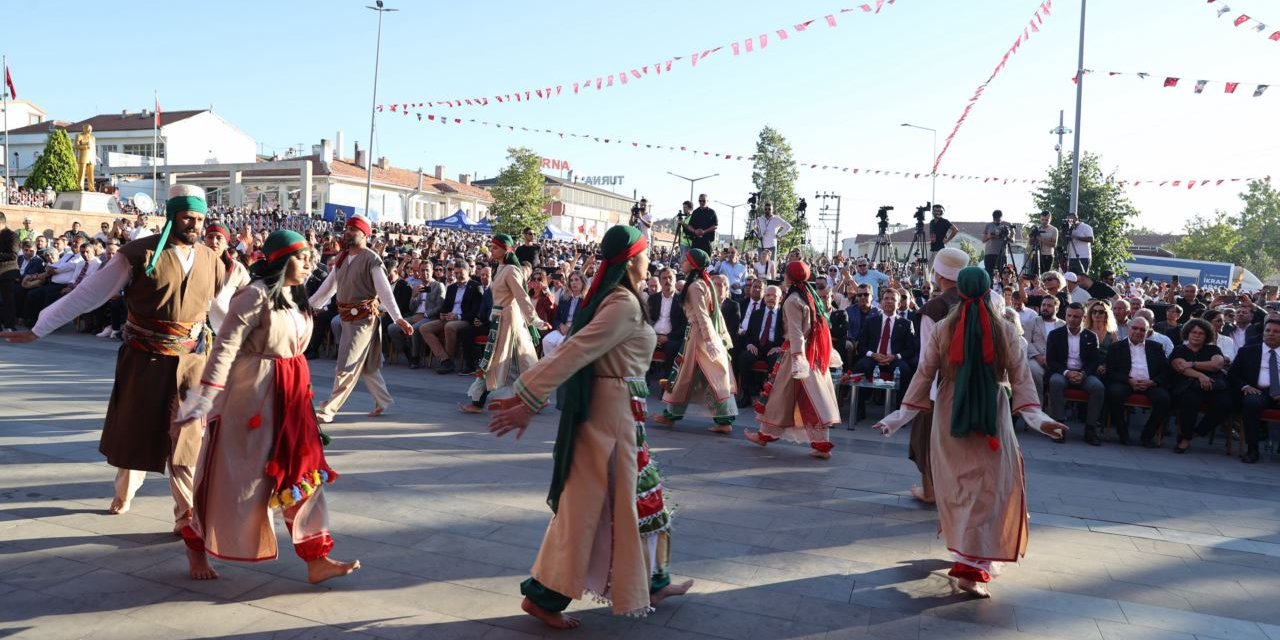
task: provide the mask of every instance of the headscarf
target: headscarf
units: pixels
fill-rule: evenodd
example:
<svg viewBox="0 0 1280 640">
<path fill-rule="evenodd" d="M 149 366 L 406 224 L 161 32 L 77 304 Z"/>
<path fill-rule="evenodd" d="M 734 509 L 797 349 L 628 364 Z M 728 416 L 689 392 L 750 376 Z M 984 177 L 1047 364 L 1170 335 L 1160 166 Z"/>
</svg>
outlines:
<svg viewBox="0 0 1280 640">
<path fill-rule="evenodd" d="M 558 408 L 562 411 L 553 452 L 553 475 L 547 501 L 553 512 L 557 512 L 559 499 L 569 475 L 578 425 L 587 420 L 594 377 L 594 363 L 590 363 L 570 376 L 561 387 Z M 600 250 L 603 258 L 575 316 L 569 335 L 573 335 L 592 320 L 602 300 L 622 280 L 628 260 L 646 249 L 648 244 L 646 237 L 635 227 L 618 224 L 607 231 L 601 241 Z"/>
<path fill-rule="evenodd" d="M 221 225 L 215 223 L 205 226 L 206 237 L 210 232 L 215 232 L 223 236 L 229 246 L 231 243 L 231 236 L 229 231 Z M 219 257 L 225 267 L 228 278 L 234 270 L 234 262 L 225 249 Z"/>
<path fill-rule="evenodd" d="M 996 421 L 997 384 L 994 363 L 995 317 L 989 309 L 987 300 L 991 285 L 990 276 L 981 267 L 965 267 L 957 276 L 957 289 L 961 299 L 953 329 L 948 352 L 949 362 L 959 366 L 955 376 L 951 423 L 951 436 L 966 437 L 972 434 L 985 434 L 989 446 L 994 452 L 999 450 Z"/>
<path fill-rule="evenodd" d="M 503 263 L 506 264 L 519 267 L 520 263 L 514 252 L 515 242 L 509 234 L 494 234 L 490 243 L 505 250 L 505 255 Z"/>
<path fill-rule="evenodd" d="M 175 184 L 169 189 L 165 212 L 166 220 L 159 237 L 158 243 L 145 269 L 145 275 L 153 276 L 162 251 L 166 248 L 173 224 L 179 212 L 192 211 L 202 214 L 208 213 L 204 190 L 197 186 L 184 184 Z"/>
<path fill-rule="evenodd" d="M 801 297 L 810 311 L 812 332 L 806 344 L 805 355 L 812 371 L 824 371 L 829 367 L 832 344 L 826 309 L 824 304 L 808 281 L 810 274 L 809 266 L 805 262 L 797 260 L 787 264 L 785 270 L 786 275 L 794 284 L 788 296 L 795 295 Z"/>
<path fill-rule="evenodd" d="M 706 252 L 700 249 L 692 248 L 685 253 L 685 261 L 693 268 L 689 275 L 700 280 L 706 285 L 708 292 L 708 312 L 712 321 L 712 326 L 719 331 L 722 327 L 719 311 L 719 305 L 714 287 L 707 272 L 710 262 L 710 258 Z"/>
<path fill-rule="evenodd" d="M 263 244 L 264 259 L 269 267 L 273 267 L 293 254 L 308 246 L 303 236 L 294 231 L 283 229 L 272 232 Z"/>
<path fill-rule="evenodd" d="M 346 226 L 353 227 L 362 232 L 368 240 L 372 235 L 372 226 L 369 220 L 363 216 L 357 214 L 353 216 L 346 221 Z M 340 242 L 341 247 L 341 251 L 334 265 L 335 269 L 341 267 L 349 255 L 345 242 Z"/>
</svg>

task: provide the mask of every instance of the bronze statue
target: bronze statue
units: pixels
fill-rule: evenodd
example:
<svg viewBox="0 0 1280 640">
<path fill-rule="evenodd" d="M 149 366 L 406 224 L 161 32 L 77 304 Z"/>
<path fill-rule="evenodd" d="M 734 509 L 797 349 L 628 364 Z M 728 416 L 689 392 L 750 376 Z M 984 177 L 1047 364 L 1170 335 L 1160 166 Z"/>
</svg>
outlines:
<svg viewBox="0 0 1280 640">
<path fill-rule="evenodd" d="M 96 159 L 96 141 L 92 131 L 92 126 L 86 124 L 81 133 L 77 135 L 74 145 L 77 152 L 77 185 L 81 190 L 91 192 L 95 191 L 93 169 Z"/>
</svg>

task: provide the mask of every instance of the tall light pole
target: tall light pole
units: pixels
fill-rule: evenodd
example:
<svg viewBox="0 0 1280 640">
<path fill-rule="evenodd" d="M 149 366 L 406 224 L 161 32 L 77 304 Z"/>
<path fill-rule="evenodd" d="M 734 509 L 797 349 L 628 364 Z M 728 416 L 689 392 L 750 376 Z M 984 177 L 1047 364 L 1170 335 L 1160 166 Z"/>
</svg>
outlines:
<svg viewBox="0 0 1280 640">
<path fill-rule="evenodd" d="M 718 173 L 697 178 L 690 178 L 679 175 L 669 171 L 667 171 L 668 174 L 673 176 L 690 182 L 690 196 L 689 201 L 692 202 L 693 200 L 694 185 L 696 182 L 718 176 Z"/>
<path fill-rule="evenodd" d="M 1062 158 L 1062 148 L 1063 138 L 1066 134 L 1073 133 L 1072 129 L 1064 127 L 1064 111 L 1060 110 L 1059 122 L 1057 127 L 1048 131 L 1052 134 L 1057 135 L 1058 141 L 1054 148 L 1058 155 L 1058 163 L 1061 164 Z"/>
<path fill-rule="evenodd" d="M 840 219 L 840 210 L 841 196 L 835 193 L 821 192 L 816 192 L 814 198 L 822 201 L 819 211 L 818 217 L 820 221 L 826 222 L 834 220 L 835 226 L 832 232 L 832 251 L 830 255 L 833 259 L 838 250 Z M 834 215 L 829 212 L 830 208 L 827 201 L 833 198 L 836 202 Z"/>
<path fill-rule="evenodd" d="M 368 144 L 368 154 L 366 158 L 366 193 L 364 214 L 372 220 L 370 211 L 372 168 L 374 153 L 374 137 L 376 116 L 377 92 L 380 58 L 380 47 L 382 18 L 384 13 L 398 11 L 398 9 L 384 7 L 384 0 L 375 0 L 375 6 L 366 6 L 366 8 L 376 11 L 378 15 L 378 25 L 375 52 L 375 63 L 372 102 L 370 116 L 370 134 Z"/>
<path fill-rule="evenodd" d="M 736 220 L 736 209 L 748 205 L 748 203 L 744 203 L 736 205 L 732 205 L 722 201 L 716 201 L 716 203 L 731 208 L 731 220 L 730 237 L 733 238 L 734 236 Z"/>
<path fill-rule="evenodd" d="M 1079 179 L 1080 175 L 1080 138 L 1083 86 L 1085 78 L 1084 57 L 1086 0 L 1081 0 L 1077 79 L 1076 106 L 1074 122 L 1072 171 L 1068 214 L 1078 214 Z"/>
<path fill-rule="evenodd" d="M 919 129 L 931 132 L 933 141 L 933 151 L 931 157 L 929 166 L 931 169 L 931 197 L 930 202 L 937 205 L 936 196 L 936 173 L 932 172 L 932 167 L 937 155 L 937 130 L 932 128 L 922 126 L 908 123 L 903 123 L 899 126 Z"/>
</svg>

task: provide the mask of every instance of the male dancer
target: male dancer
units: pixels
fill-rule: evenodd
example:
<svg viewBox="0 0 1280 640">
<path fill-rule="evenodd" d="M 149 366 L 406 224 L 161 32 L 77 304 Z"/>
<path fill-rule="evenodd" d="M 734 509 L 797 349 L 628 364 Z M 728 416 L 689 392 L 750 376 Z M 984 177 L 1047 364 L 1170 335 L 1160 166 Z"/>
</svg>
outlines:
<svg viewBox="0 0 1280 640">
<path fill-rule="evenodd" d="M 116 365 L 115 380 L 99 446 L 109 463 L 118 469 L 110 514 L 126 512 L 147 471 L 168 472 L 175 505 L 175 534 L 191 520 L 193 471 L 199 453 L 202 434 L 200 419 L 175 422 L 175 407 L 199 381 L 212 338 L 205 321 L 211 301 L 223 285 L 225 268 L 213 251 L 199 243 L 207 205 L 200 187 L 178 184 L 170 188 L 166 205 L 166 221 L 162 232 L 125 244 L 109 263 L 44 311 L 31 331 L 0 333 L 0 337 L 16 343 L 30 342 L 47 335 L 79 315 L 97 308 L 124 288 L 128 318 Z"/>
<path fill-rule="evenodd" d="M 211 327 L 215 332 L 219 332 L 227 313 L 231 297 L 241 288 L 248 285 L 251 279 L 247 268 L 229 254 L 228 248 L 231 238 L 230 230 L 214 222 L 206 227 L 204 237 L 205 245 L 214 251 L 225 268 L 224 286 L 212 302 L 209 312 L 209 319 Z"/>
<path fill-rule="evenodd" d="M 964 251 L 954 248 L 941 248 L 934 257 L 933 270 L 937 277 L 937 286 L 941 292 L 923 307 L 919 337 L 921 346 L 927 345 L 935 326 L 943 320 L 960 301 L 956 280 L 960 271 L 968 266 L 969 258 Z M 930 457 L 932 421 L 932 411 L 921 411 L 913 423 L 909 445 L 909 459 L 915 462 L 921 475 L 921 487 L 911 487 L 912 496 L 921 501 L 932 505 L 935 501 Z M 936 394 L 936 387 L 931 393 Z"/>
<path fill-rule="evenodd" d="M 323 423 L 330 423 L 354 390 L 357 380 L 363 380 L 374 400 L 375 407 L 367 416 L 378 417 L 394 403 L 380 371 L 382 357 L 381 352 L 378 317 L 378 303 L 382 305 L 395 323 L 407 336 L 412 334 L 412 326 L 401 316 L 381 258 L 366 245 L 373 231 L 370 222 L 362 216 L 355 215 L 346 222 L 344 237 L 346 249 L 339 254 L 327 277 L 309 301 L 313 308 L 322 310 L 336 293 L 342 326 L 331 396 L 317 409 L 317 418 Z"/>
</svg>

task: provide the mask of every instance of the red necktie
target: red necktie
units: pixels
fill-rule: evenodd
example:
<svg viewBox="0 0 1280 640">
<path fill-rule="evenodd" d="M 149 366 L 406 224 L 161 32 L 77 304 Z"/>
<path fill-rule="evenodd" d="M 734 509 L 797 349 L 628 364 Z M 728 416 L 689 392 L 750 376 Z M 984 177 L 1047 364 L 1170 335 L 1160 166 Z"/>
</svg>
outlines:
<svg viewBox="0 0 1280 640">
<path fill-rule="evenodd" d="M 893 317 L 887 317 L 883 328 L 877 353 L 886 354 L 888 353 L 891 328 Z"/>
<path fill-rule="evenodd" d="M 77 277 L 73 283 L 73 287 L 74 286 L 78 285 L 87 273 L 89 266 L 88 261 L 85 261 L 80 272 Z"/>
<path fill-rule="evenodd" d="M 766 345 L 769 340 L 772 324 L 772 310 L 767 310 L 765 319 L 759 341 L 759 345 L 762 346 Z"/>
</svg>

